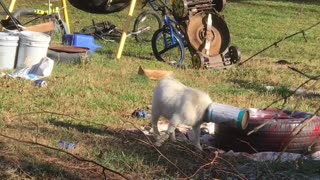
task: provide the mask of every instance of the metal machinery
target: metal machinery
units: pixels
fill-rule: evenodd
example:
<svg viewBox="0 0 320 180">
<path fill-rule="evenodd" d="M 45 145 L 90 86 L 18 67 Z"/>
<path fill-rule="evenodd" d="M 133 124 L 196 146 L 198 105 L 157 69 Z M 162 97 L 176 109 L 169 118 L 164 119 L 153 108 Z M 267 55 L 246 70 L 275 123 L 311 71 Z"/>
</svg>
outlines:
<svg viewBox="0 0 320 180">
<path fill-rule="evenodd" d="M 192 56 L 192 63 L 195 68 L 209 68 L 216 69 L 227 68 L 241 60 L 241 54 L 237 47 L 233 46 L 230 46 L 230 35 L 229 30 L 223 16 L 219 14 L 224 10 L 226 4 L 226 0 L 175 0 L 172 4 L 173 15 L 180 24 L 183 32 L 187 37 L 189 50 Z"/>
</svg>

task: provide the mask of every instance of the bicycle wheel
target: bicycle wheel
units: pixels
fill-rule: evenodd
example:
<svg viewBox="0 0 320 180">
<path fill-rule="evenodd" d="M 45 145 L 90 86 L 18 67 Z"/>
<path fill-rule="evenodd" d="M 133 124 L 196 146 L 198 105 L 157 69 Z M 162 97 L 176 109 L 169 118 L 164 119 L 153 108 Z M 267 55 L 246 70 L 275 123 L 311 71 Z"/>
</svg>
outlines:
<svg viewBox="0 0 320 180">
<path fill-rule="evenodd" d="M 50 21 L 54 23 L 54 30 L 46 33 L 50 35 L 52 39 L 56 39 L 61 40 L 63 35 L 69 33 L 69 31 L 67 27 L 65 22 L 61 19 L 60 19 L 58 15 L 53 14 L 49 15 L 38 15 L 34 9 L 20 9 L 13 13 L 13 17 L 17 18 L 23 27 L 24 25 L 25 27 L 39 24 L 47 22 L 51 22 Z"/>
<path fill-rule="evenodd" d="M 63 36 L 66 34 L 70 34 L 70 32 L 65 22 L 57 16 L 51 16 L 50 18 L 49 16 L 49 21 L 53 21 L 55 25 L 55 28 L 53 32 L 51 32 L 51 38 L 60 42 L 62 42 Z"/>
<path fill-rule="evenodd" d="M 161 18 L 156 12 L 150 11 L 145 11 L 141 13 L 140 13 L 138 17 L 136 19 L 134 25 L 133 33 L 134 33 L 136 41 L 139 42 L 150 42 L 155 31 L 161 28 L 162 26 L 162 22 Z"/>
<path fill-rule="evenodd" d="M 183 42 L 179 36 L 175 33 L 171 35 L 169 31 L 165 28 L 161 28 L 155 32 L 152 38 L 152 49 L 155 56 L 157 60 L 172 64 L 176 66 L 177 67 L 181 67 L 182 64 L 184 60 L 185 54 L 185 52 Z"/>
</svg>

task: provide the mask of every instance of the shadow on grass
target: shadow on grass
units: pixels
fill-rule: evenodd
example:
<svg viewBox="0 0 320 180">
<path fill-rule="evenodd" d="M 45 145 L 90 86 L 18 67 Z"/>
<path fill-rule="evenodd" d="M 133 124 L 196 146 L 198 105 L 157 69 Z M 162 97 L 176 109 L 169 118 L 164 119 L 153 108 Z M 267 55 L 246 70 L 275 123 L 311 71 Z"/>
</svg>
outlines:
<svg viewBox="0 0 320 180">
<path fill-rule="evenodd" d="M 102 179 L 103 177 L 102 175 L 90 173 L 83 172 L 79 173 L 77 169 L 72 169 L 66 165 L 69 164 L 65 162 L 66 166 L 57 164 L 50 162 L 45 162 L 40 160 L 35 157 L 29 157 L 33 154 L 26 155 L 28 156 L 20 154 L 19 161 L 16 160 L 17 157 L 8 157 L 1 155 L 0 158 L 0 179 L 58 179 L 68 179 L 72 180 L 81 179 L 98 179 L 96 178 Z M 0 151 L 3 152 L 3 150 Z"/>
<path fill-rule="evenodd" d="M 112 156 L 112 152 L 115 150 L 120 152 L 124 155 L 135 155 L 139 157 L 139 159 L 143 159 L 142 164 L 131 164 L 136 162 L 127 161 L 118 157 L 113 160 L 119 163 L 121 167 L 125 166 L 129 166 L 129 169 L 123 169 L 122 171 L 134 178 L 143 179 L 161 179 L 184 178 L 193 174 L 202 166 L 212 161 L 214 154 L 214 150 L 210 151 L 198 152 L 192 149 L 193 147 L 185 143 L 178 142 L 176 143 L 166 143 L 158 149 L 162 154 L 161 154 L 153 147 L 146 143 L 142 143 L 148 141 L 146 136 L 138 130 L 125 130 L 115 131 L 111 129 L 95 127 L 88 125 L 81 125 L 74 123 L 68 123 L 62 122 L 56 119 L 51 119 L 50 122 L 57 126 L 68 128 L 73 128 L 81 132 L 89 132 L 96 133 L 100 135 L 111 135 L 114 137 L 105 141 L 102 145 L 103 153 L 102 157 Z M 320 164 L 316 163 L 314 168 L 309 169 L 302 161 L 300 169 L 289 172 L 284 169 L 277 168 L 273 166 L 287 164 L 278 162 L 273 164 L 261 163 L 256 169 L 251 166 L 257 166 L 259 162 L 248 161 L 240 157 L 228 157 L 218 154 L 219 157 L 215 164 L 210 165 L 198 173 L 193 179 L 210 179 L 219 178 L 224 179 L 228 178 L 247 179 L 238 177 L 255 177 L 259 180 L 258 176 L 269 177 L 266 179 L 271 179 L 275 177 L 279 178 L 280 176 L 289 177 L 293 174 L 298 175 L 305 172 L 307 173 L 301 177 L 305 178 L 308 176 L 314 177 L 319 172 L 318 168 Z M 240 163 L 251 163 L 250 171 L 238 171 L 236 167 L 246 168 L 246 166 Z M 276 175 L 270 174 L 270 172 L 280 172 Z M 174 165 L 173 165 L 166 159 L 164 157 L 168 158 Z M 102 158 L 97 160 L 103 162 Z M 259 175 L 255 173 L 259 170 Z M 106 137 L 102 139 L 107 139 Z"/>
<path fill-rule="evenodd" d="M 51 118 L 45 121 L 51 126 L 42 126 L 47 129 L 42 129 L 36 132 L 44 132 L 50 134 L 50 137 L 58 137 L 65 134 L 81 141 L 82 145 L 78 146 L 72 154 L 82 157 L 88 157 L 84 154 L 89 154 L 90 159 L 100 163 L 107 167 L 122 173 L 132 179 L 169 179 L 190 176 L 198 170 L 201 166 L 210 162 L 215 156 L 213 150 L 201 152 L 194 151 L 192 146 L 182 142 L 172 143 L 165 143 L 159 149 L 160 153 L 148 143 L 147 137 L 140 130 L 126 130 L 128 129 L 115 130 L 102 125 L 98 125 L 84 124 L 87 122 L 68 122 L 55 118 Z M 10 179 L 13 175 L 17 176 L 21 179 L 25 176 L 30 176 L 36 179 L 103 179 L 101 168 L 48 149 L 40 148 L 36 146 L 21 146 L 18 144 L 11 144 L 0 143 L 0 179 Z M 243 161 L 240 157 L 231 157 L 229 158 L 219 154 L 216 163 L 212 164 L 208 166 L 196 176 L 192 179 L 212 179 L 216 178 L 225 179 L 229 178 L 240 179 L 238 175 L 254 177 L 258 175 L 250 172 L 242 171 L 238 172 L 235 168 L 240 166 Z M 263 165 L 259 171 L 259 175 L 273 179 L 265 170 L 266 165 Z M 311 169 L 303 168 L 310 174 L 319 173 L 318 169 Z M 15 127 L 6 127 L 8 132 L 12 128 L 20 129 L 25 128 L 17 123 Z M 251 163 L 250 170 L 258 171 L 251 168 L 256 165 L 256 161 Z M 163 157 L 168 158 L 175 165 L 173 165 Z M 107 177 L 112 177 L 112 174 L 107 174 Z M 101 153 L 96 155 L 97 150 Z M 295 174 L 299 171 L 295 169 Z M 13 146 L 15 147 L 12 152 Z"/>
<path fill-rule="evenodd" d="M 68 128 L 74 129 L 82 133 L 93 133 L 105 136 L 102 144 L 98 144 L 101 151 L 109 156 L 116 150 L 126 155 L 131 155 L 139 157 L 138 159 L 143 159 L 142 164 L 131 164 L 128 161 L 125 165 L 130 164 L 131 167 L 136 167 L 137 170 L 131 168 L 123 171 L 132 171 L 128 174 L 136 174 L 136 176 L 143 179 L 153 177 L 151 179 L 163 177 L 163 175 L 170 177 L 184 177 L 183 173 L 189 176 L 193 174 L 200 166 L 211 161 L 213 156 L 213 152 L 208 152 L 200 153 L 195 151 L 191 145 L 182 143 L 183 147 L 189 147 L 185 149 L 177 146 L 177 144 L 170 143 L 166 143 L 162 146 L 159 149 L 164 156 L 172 161 L 176 165 L 174 166 L 163 157 L 149 142 L 150 139 L 152 142 L 152 137 L 144 135 L 140 130 L 113 130 L 104 126 L 99 127 L 96 125 L 87 125 L 61 121 L 57 119 L 48 119 L 49 123 L 58 127 Z M 120 156 L 118 160 L 113 160 L 123 163 Z M 103 162 L 105 160 L 97 158 L 98 160 Z M 176 167 L 180 168 L 182 171 L 178 171 Z M 142 167 L 137 167 L 137 165 Z M 149 173 L 142 173 L 147 172 Z"/>
</svg>

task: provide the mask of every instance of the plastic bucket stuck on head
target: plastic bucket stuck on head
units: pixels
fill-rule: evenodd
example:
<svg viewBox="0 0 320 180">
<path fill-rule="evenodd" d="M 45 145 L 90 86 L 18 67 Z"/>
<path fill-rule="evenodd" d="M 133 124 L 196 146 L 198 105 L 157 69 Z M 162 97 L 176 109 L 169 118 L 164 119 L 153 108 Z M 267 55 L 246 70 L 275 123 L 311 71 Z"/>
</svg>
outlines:
<svg viewBox="0 0 320 180">
<path fill-rule="evenodd" d="M 13 33 L 0 32 L 0 70 L 14 69 L 16 55 L 18 44 L 19 36 L 12 34 Z"/>
<path fill-rule="evenodd" d="M 47 53 L 49 45 L 51 38 L 49 35 L 43 33 L 28 31 L 21 31 L 19 35 L 20 39 L 19 44 L 18 54 L 16 68 L 19 69 L 30 67 L 35 64 L 39 63 L 42 58 L 47 56 Z"/>
</svg>

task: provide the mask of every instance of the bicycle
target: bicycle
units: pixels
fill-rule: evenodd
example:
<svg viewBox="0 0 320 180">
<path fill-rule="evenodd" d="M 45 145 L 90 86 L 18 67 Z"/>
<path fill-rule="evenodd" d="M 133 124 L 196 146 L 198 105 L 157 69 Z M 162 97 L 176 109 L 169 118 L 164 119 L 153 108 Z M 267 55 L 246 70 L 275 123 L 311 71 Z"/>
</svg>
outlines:
<svg viewBox="0 0 320 180">
<path fill-rule="evenodd" d="M 236 46 L 230 46 L 230 33 L 224 18 L 218 13 L 224 10 L 226 0 L 203 0 L 199 1 L 189 0 L 174 1 L 172 5 L 173 9 L 172 11 L 168 6 L 168 0 L 158 0 L 161 4 L 158 9 L 162 14 L 164 21 L 164 26 L 154 33 L 152 40 L 152 49 L 157 60 L 173 64 L 177 67 L 182 67 L 185 57 L 185 53 L 184 48 L 187 47 L 191 55 L 191 68 L 224 69 L 240 61 L 241 54 Z M 170 18 L 169 13 L 173 15 L 174 19 Z"/>
<path fill-rule="evenodd" d="M 178 22 L 170 17 L 168 14 L 168 11 L 171 12 L 173 11 L 167 6 L 168 0 L 163 1 L 159 0 L 161 5 L 154 9 L 157 11 L 161 11 L 162 17 L 163 17 L 164 25 L 153 34 L 152 41 L 152 49 L 155 56 L 157 60 L 165 62 L 171 64 L 175 65 L 175 66 L 180 68 L 185 58 L 185 44 L 187 48 L 187 41 L 183 32 Z M 155 0 L 147 1 L 154 6 Z"/>
<path fill-rule="evenodd" d="M 139 14 L 135 20 L 134 25 L 132 32 L 128 33 L 127 37 L 134 36 L 137 42 L 143 43 L 150 42 L 152 37 L 153 33 L 162 26 L 162 22 L 161 18 L 156 12 L 147 10 L 149 11 L 144 11 Z M 97 39 L 99 39 L 105 41 L 119 41 L 122 33 L 122 30 L 117 29 L 115 25 L 110 22 L 106 21 L 107 22 L 102 22 L 96 23 L 93 19 L 92 21 L 92 25 L 87 26 L 82 28 L 79 32 L 79 33 L 92 35 Z M 151 7 L 154 9 L 153 5 Z M 143 5 L 144 9 L 145 5 Z"/>
<path fill-rule="evenodd" d="M 62 19 L 60 14 L 61 8 L 53 6 L 53 4 L 48 0 L 48 3 L 45 5 L 49 8 L 45 10 L 43 9 L 34 9 L 30 8 L 20 9 L 12 13 L 12 17 L 18 22 L 18 26 L 23 30 L 26 26 L 31 25 L 38 24 L 46 22 L 53 22 L 54 26 L 54 30 L 52 32 L 48 32 L 48 34 L 50 34 L 52 38 L 56 38 L 54 34 L 59 34 L 61 39 L 64 34 L 68 34 L 70 33 L 68 28 L 66 24 Z M 2 20 L 1 23 L 6 29 L 12 30 L 17 28 L 13 23 L 11 19 L 5 19 L 7 20 Z"/>
</svg>

